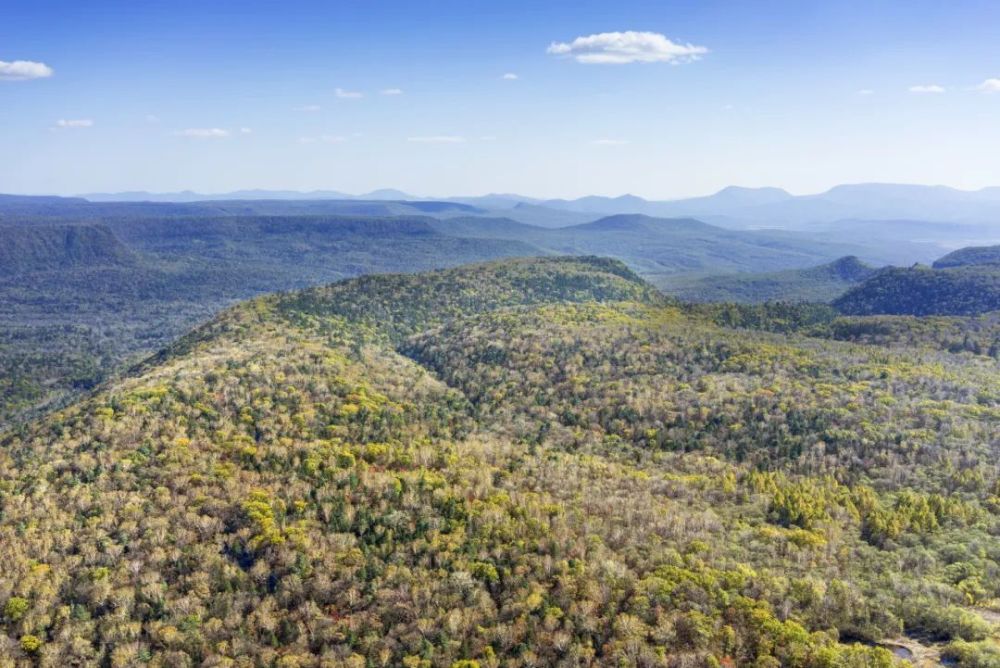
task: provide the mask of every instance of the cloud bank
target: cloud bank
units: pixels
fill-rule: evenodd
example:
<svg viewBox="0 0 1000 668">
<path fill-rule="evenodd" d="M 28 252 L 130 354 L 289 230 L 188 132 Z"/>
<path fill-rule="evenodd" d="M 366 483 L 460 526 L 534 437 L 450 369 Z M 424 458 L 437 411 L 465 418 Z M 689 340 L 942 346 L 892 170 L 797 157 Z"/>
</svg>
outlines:
<svg viewBox="0 0 1000 668">
<path fill-rule="evenodd" d="M 416 136 L 407 138 L 407 142 L 420 143 L 433 143 L 452 144 L 463 143 L 466 141 L 464 137 L 451 135 L 436 135 L 434 136 Z"/>
<path fill-rule="evenodd" d="M 93 120 L 89 119 L 61 119 L 56 121 L 56 126 L 60 128 L 88 128 L 93 126 L 94 124 Z"/>
<path fill-rule="evenodd" d="M 909 92 L 917 94 L 941 94 L 945 92 L 945 88 L 938 85 L 930 84 L 932 85 L 917 85 L 909 87 Z"/>
<path fill-rule="evenodd" d="M 986 80 L 981 85 L 977 86 L 977 90 L 987 93 L 1000 93 L 1000 78 L 991 78 Z"/>
<path fill-rule="evenodd" d="M 664 62 L 671 63 L 691 62 L 698 59 L 709 51 L 706 47 L 689 44 L 677 44 L 660 33 L 648 32 L 626 31 L 627 32 L 608 32 L 578 37 L 570 42 L 554 42 L 547 48 L 547 53 L 558 56 L 568 57 L 584 64 L 619 64 Z"/>
<path fill-rule="evenodd" d="M 9 62 L 0 60 L 0 80 L 10 81 L 27 80 L 52 77 L 54 70 L 46 64 L 39 62 L 18 60 Z"/>
<path fill-rule="evenodd" d="M 331 144 L 342 143 L 348 141 L 348 138 L 343 136 L 327 135 L 323 135 L 318 137 L 300 137 L 297 143 L 304 144 L 328 143 Z"/>
<path fill-rule="evenodd" d="M 228 138 L 231 134 L 229 130 L 218 128 L 190 128 L 176 132 L 175 135 L 183 137 L 207 139 L 220 138 Z"/>
</svg>

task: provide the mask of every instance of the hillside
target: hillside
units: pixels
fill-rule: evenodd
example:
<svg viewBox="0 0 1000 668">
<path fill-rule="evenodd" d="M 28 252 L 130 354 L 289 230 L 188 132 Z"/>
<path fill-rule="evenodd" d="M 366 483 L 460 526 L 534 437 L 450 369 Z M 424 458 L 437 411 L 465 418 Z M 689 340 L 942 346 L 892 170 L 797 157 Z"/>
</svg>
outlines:
<svg viewBox="0 0 1000 668">
<path fill-rule="evenodd" d="M 352 216 L 258 216 L 172 217 L 108 218 L 103 225 L 57 225 L 33 221 L 0 228 L 0 386 L 0 428 L 67 401 L 135 359 L 150 354 L 229 304 L 262 293 L 306 287 L 371 272 L 415 271 L 504 257 L 544 254 L 539 249 L 514 240 L 472 239 L 439 234 L 421 217 L 376 218 Z"/>
<path fill-rule="evenodd" d="M 942 269 L 963 266 L 992 265 L 1000 265 L 1000 245 L 984 247 L 968 247 L 957 250 L 942 257 L 932 264 L 934 269 Z"/>
<path fill-rule="evenodd" d="M 29 227 L 19 226 L 0 227 L 0 276 L 4 276 L 45 271 L 59 271 L 72 270 L 84 267 L 125 266 L 135 263 L 135 257 L 106 226 L 94 225 L 46 225 Z"/>
<path fill-rule="evenodd" d="M 263 297 L 235 306 L 92 397 L 23 427 L 0 441 L 1 655 L 28 665 L 83 664 L 480 667 L 561 665 L 891 667 L 892 653 L 873 644 L 910 631 L 970 664 L 996 654 L 991 625 L 973 610 L 1000 596 L 996 448 L 1000 415 L 996 360 L 974 355 L 861 345 L 724 328 L 664 301 L 622 263 L 595 258 L 547 258 L 478 265 L 415 275 L 368 276 L 302 292 Z"/>
<path fill-rule="evenodd" d="M 889 268 L 882 270 L 834 301 L 834 306 L 843 313 L 854 315 L 886 314 L 897 315 L 974 315 L 1000 309 L 1000 266 L 959 266 L 947 269 L 935 269 L 918 265 L 910 268 Z"/>
<path fill-rule="evenodd" d="M 689 219 L 664 220 L 639 216 L 618 216 L 560 229 L 547 229 L 472 213 L 482 211 L 464 203 L 355 200 L 271 200 L 172 202 L 91 202 L 64 198 L 0 197 L 0 215 L 8 241 L 0 252 L 8 254 L 0 273 L 0 428 L 69 400 L 137 358 L 152 352 L 233 302 L 263 293 L 304 288 L 363 274 L 419 271 L 499 258 L 592 253 L 615 256 L 658 284 L 681 273 L 764 270 L 814 265 L 858 249 L 782 233 L 730 231 Z M 90 231 L 68 246 L 56 231 L 77 229 Z M 87 250 L 86 239 L 95 249 L 104 243 L 105 255 Z M 411 215 L 360 215 L 391 212 Z"/>
<path fill-rule="evenodd" d="M 751 274 L 713 275 L 705 277 L 667 279 L 660 281 L 660 287 L 666 293 L 686 301 L 756 303 L 771 301 L 812 302 L 828 302 L 832 301 L 873 274 L 876 270 L 853 256 L 847 256 L 826 264 L 810 268 Z"/>
</svg>

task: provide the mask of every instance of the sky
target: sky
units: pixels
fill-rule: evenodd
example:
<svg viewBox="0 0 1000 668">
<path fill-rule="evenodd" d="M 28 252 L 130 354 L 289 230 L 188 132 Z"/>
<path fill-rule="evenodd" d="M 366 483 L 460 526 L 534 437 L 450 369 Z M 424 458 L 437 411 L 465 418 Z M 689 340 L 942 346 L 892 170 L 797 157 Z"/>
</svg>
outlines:
<svg viewBox="0 0 1000 668">
<path fill-rule="evenodd" d="M 510 192 L 539 197 L 635 194 L 656 200 L 708 194 L 729 185 L 782 187 L 796 194 L 819 192 L 839 183 L 884 182 L 942 184 L 969 190 L 1000 184 L 1000 2 L 962 0 L 775 1 L 601 2 L 588 1 L 278 2 L 35 1 L 0 3 L 0 192 L 35 194 L 190 190 L 212 193 L 251 188 L 359 192 L 392 187 L 426 197 Z"/>
</svg>

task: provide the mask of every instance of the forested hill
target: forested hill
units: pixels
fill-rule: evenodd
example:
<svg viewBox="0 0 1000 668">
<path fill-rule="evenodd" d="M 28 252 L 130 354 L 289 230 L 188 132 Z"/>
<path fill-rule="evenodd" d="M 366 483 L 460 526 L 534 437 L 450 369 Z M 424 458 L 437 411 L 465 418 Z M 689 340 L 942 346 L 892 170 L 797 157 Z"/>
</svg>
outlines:
<svg viewBox="0 0 1000 668">
<path fill-rule="evenodd" d="M 804 269 L 792 269 L 775 272 L 724 274 L 715 274 L 704 277 L 682 277 L 666 278 L 660 281 L 662 291 L 687 301 L 700 302 L 721 302 L 758 303 L 778 301 L 797 302 L 830 302 L 875 273 L 876 269 L 853 256 L 846 256 L 829 263 Z"/>
<path fill-rule="evenodd" d="M 88 267 L 125 266 L 134 264 L 136 257 L 107 227 L 99 225 L 40 225 L 0 227 L 0 276 L 6 276 L 43 271 L 69 270 Z"/>
<path fill-rule="evenodd" d="M 297 293 L 260 297 L 227 310 L 160 356 L 89 398 L 20 428 L 0 440 L 0 656 L 14 665 L 227 665 L 456 668 L 515 666 L 715 666 L 891 668 L 894 658 L 879 644 L 911 633 L 930 652 L 973 666 L 993 665 L 1000 655 L 984 612 L 1000 595 L 1000 473 L 995 465 L 1000 406 L 994 358 L 917 348 L 886 348 L 718 327 L 709 317 L 665 301 L 620 263 L 591 257 L 506 261 L 415 275 L 371 276 Z"/>
<path fill-rule="evenodd" d="M 834 306 L 843 313 L 854 315 L 887 314 L 898 315 L 976 315 L 1000 309 L 1000 265 L 974 265 L 937 269 L 918 265 L 910 268 L 888 268 L 880 271 L 864 282 L 848 291 L 834 302 Z"/>
<path fill-rule="evenodd" d="M 369 275 L 301 291 L 264 296 L 234 307 L 175 343 L 161 354 L 160 358 L 188 350 L 197 343 L 233 329 L 244 330 L 253 322 L 281 318 L 300 324 L 323 322 L 329 319 L 359 327 L 370 337 L 397 343 L 403 337 L 454 318 L 496 309 L 553 302 L 632 301 L 650 304 L 663 303 L 664 298 L 620 261 L 594 257 L 523 258 L 499 262 L 473 264 L 417 274 L 387 274 Z"/>
<path fill-rule="evenodd" d="M 986 265 L 993 265 L 1000 266 L 1000 245 L 993 246 L 968 247 L 957 250 L 942 257 L 933 264 L 933 268 L 940 269 L 961 266 Z"/>
</svg>

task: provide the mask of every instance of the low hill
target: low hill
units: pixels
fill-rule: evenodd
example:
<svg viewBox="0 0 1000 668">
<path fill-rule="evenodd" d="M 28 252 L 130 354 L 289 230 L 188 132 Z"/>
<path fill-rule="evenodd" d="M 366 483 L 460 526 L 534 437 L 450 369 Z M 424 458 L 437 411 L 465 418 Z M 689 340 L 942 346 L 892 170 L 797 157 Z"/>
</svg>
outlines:
<svg viewBox="0 0 1000 668">
<path fill-rule="evenodd" d="M 420 274 L 364 277 L 298 293 L 264 296 L 232 307 L 158 357 L 85 399 L 0 438 L 0 655 L 22 665 L 203 665 L 487 667 L 553 665 L 891 667 L 894 658 L 877 643 L 909 631 L 963 646 L 986 639 L 993 628 L 970 609 L 996 598 L 1000 548 L 995 526 L 998 473 L 991 464 L 1000 402 L 993 359 L 928 351 L 898 350 L 722 328 L 666 302 L 622 263 L 587 257 L 505 261 Z"/>
<path fill-rule="evenodd" d="M 853 315 L 887 314 L 896 315 L 974 315 L 1000 309 L 1000 266 L 961 266 L 945 269 L 916 266 L 909 268 L 889 268 L 880 271 L 836 300 L 833 305 L 843 313 Z"/>
<path fill-rule="evenodd" d="M 46 225 L 42 226 L 0 226 L 0 276 L 46 271 L 69 270 L 86 267 L 125 266 L 134 264 L 136 257 L 112 232 L 108 227 L 100 225 Z"/>
<path fill-rule="evenodd" d="M 991 265 L 1000 266 L 1000 245 L 980 247 L 968 247 L 957 250 L 942 257 L 932 264 L 935 269 L 942 269 L 963 266 Z"/>
<path fill-rule="evenodd" d="M 873 274 L 876 270 L 853 256 L 847 256 L 830 263 L 811 268 L 752 274 L 713 275 L 705 277 L 665 279 L 659 283 L 663 291 L 684 301 L 755 303 L 772 301 L 809 302 L 829 302 L 835 299 Z"/>
</svg>

